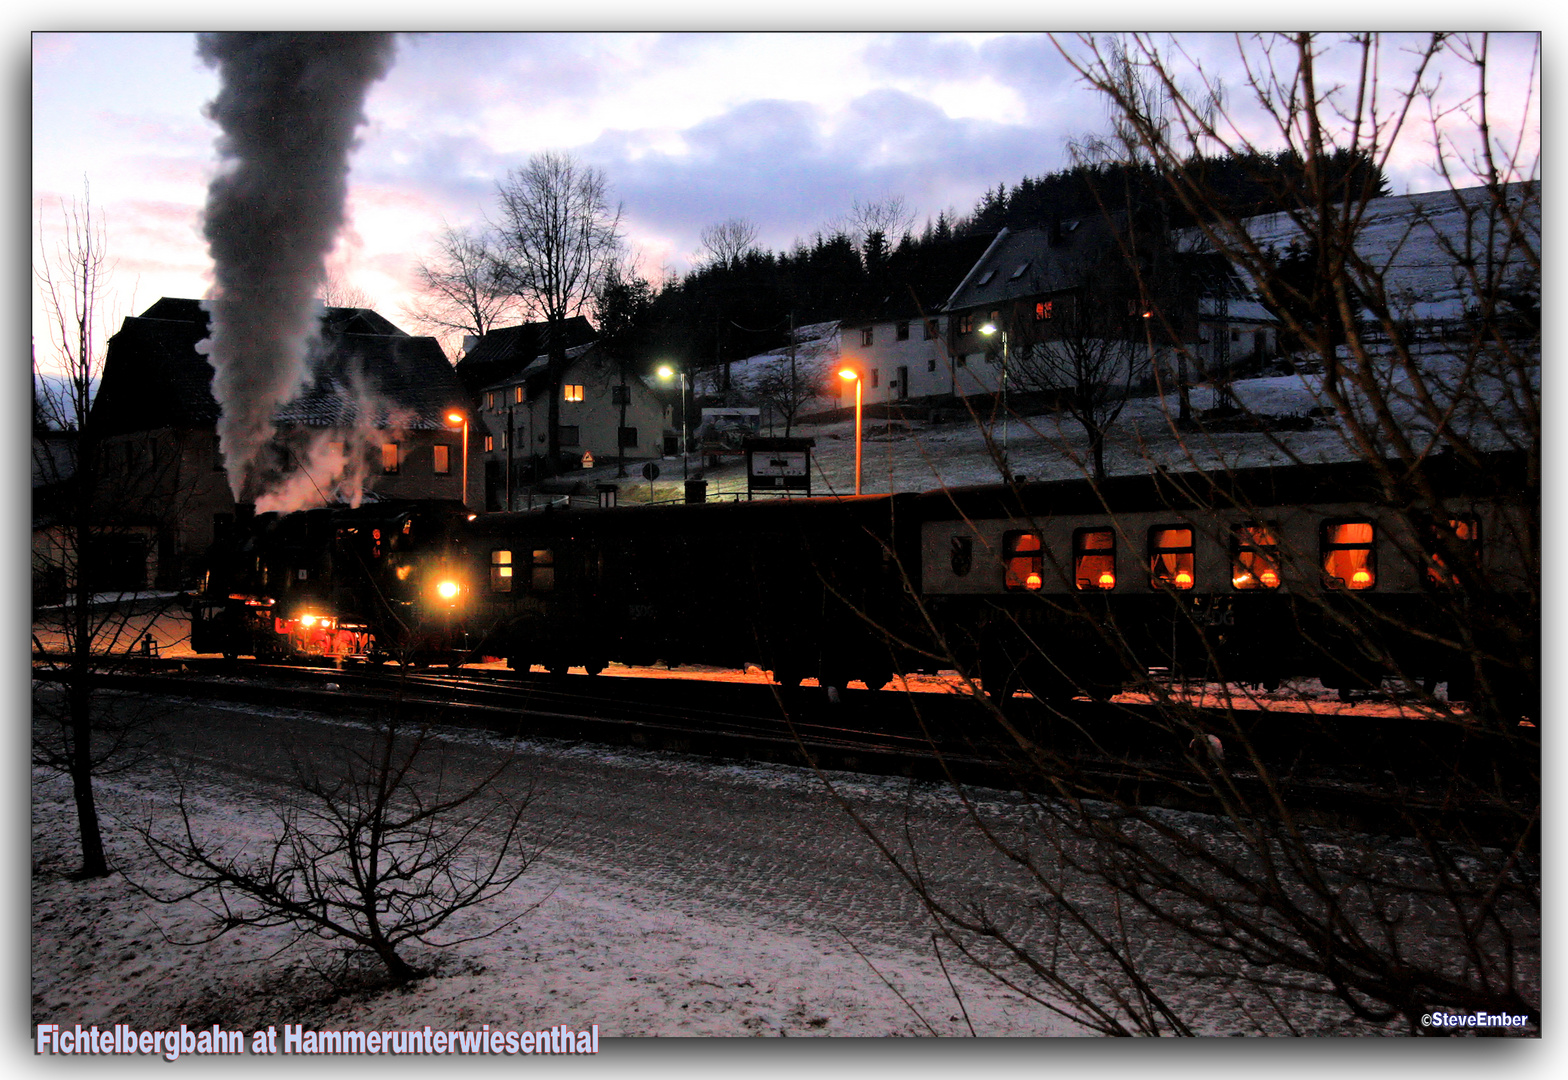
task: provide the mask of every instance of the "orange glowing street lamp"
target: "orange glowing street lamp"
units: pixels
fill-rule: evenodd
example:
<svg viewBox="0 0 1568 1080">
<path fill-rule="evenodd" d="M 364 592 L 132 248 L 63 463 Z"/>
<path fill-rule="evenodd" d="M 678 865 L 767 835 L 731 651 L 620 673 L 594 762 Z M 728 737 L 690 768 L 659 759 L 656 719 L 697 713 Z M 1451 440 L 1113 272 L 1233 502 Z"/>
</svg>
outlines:
<svg viewBox="0 0 1568 1080">
<path fill-rule="evenodd" d="M 850 367 L 845 367 L 838 372 L 839 377 L 855 383 L 855 495 L 861 495 L 862 479 L 862 406 L 863 382 L 858 371 Z"/>
<path fill-rule="evenodd" d="M 461 498 L 466 508 L 467 492 L 468 448 L 469 422 L 467 416 L 463 413 L 454 409 L 447 413 L 445 419 L 449 425 L 461 425 L 462 437 L 461 454 L 462 458 L 461 473 Z"/>
</svg>

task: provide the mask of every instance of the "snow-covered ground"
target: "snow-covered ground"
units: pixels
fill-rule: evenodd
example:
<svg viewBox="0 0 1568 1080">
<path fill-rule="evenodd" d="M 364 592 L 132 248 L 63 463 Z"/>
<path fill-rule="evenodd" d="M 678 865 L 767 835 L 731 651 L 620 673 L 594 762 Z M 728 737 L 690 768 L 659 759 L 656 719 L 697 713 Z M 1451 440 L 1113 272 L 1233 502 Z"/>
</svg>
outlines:
<svg viewBox="0 0 1568 1080">
<path fill-rule="evenodd" d="M 411 949 L 410 960 L 435 966 L 435 974 L 403 992 L 371 987 L 335 992 L 310 969 L 308 949 L 283 950 L 292 937 L 285 930 L 253 930 L 197 945 L 207 917 L 192 901 L 161 907 L 132 888 L 127 880 L 167 890 L 175 880 L 154 863 L 130 826 L 150 820 L 163 829 L 177 822 L 168 772 L 151 764 L 98 782 L 116 874 L 102 881 L 74 882 L 65 877 L 77 858 L 70 786 L 43 773 L 35 774 L 33 808 L 33 1022 L 131 1025 L 139 1030 L 216 1024 L 250 1030 L 291 1021 L 313 1029 L 379 1030 L 490 1025 L 519 1030 L 597 1024 L 603 1036 L 955 1035 L 1032 1035 L 1077 1034 L 1081 1030 L 948 959 L 952 987 L 930 949 L 892 947 L 884 940 L 851 941 L 804 929 L 763 910 L 747 915 L 663 894 L 654 875 L 633 882 L 546 855 L 503 899 L 464 915 L 448 932 L 455 938 L 505 927 L 498 933 L 446 951 Z M 187 801 L 202 828 L 234 844 L 263 842 L 270 833 L 276 792 L 216 769 L 200 768 L 187 777 Z"/>
</svg>

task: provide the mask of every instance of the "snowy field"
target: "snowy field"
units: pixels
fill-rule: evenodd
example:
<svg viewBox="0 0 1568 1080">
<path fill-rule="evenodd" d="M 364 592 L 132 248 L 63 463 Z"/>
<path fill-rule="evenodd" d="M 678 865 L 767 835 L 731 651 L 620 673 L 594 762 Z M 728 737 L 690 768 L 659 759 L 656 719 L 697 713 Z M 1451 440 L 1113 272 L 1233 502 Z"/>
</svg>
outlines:
<svg viewBox="0 0 1568 1080">
<path fill-rule="evenodd" d="M 481 934 L 523 916 L 494 935 L 445 951 L 412 949 L 409 957 L 436 972 L 404 992 L 369 987 L 336 992 L 311 970 L 309 949 L 282 950 L 292 937 L 284 930 L 252 930 L 199 945 L 206 914 L 191 901 L 160 907 L 127 885 L 127 878 L 156 889 L 175 883 L 152 860 L 129 826 L 150 819 L 164 828 L 177 821 L 167 770 L 151 764 L 98 782 L 112 860 L 119 872 L 102 881 L 78 883 L 65 879 L 78 857 L 69 785 L 43 773 L 35 774 L 33 808 L 33 1015 L 36 1022 L 131 1025 L 139 1029 L 220 1024 L 249 1030 L 289 1021 L 312 1028 L 365 1030 L 502 1025 L 519 1030 L 598 1024 L 603 1036 L 901 1036 L 978 1034 L 992 1036 L 1078 1034 L 1079 1029 L 949 960 L 952 986 L 929 948 L 897 949 L 882 941 L 837 937 L 818 928 L 808 932 L 764 911 L 751 917 L 661 894 L 656 877 L 635 880 L 594 873 L 579 860 L 547 856 L 501 900 L 467 915 L 451 936 Z M 190 779 L 192 815 L 231 844 L 259 842 L 269 834 L 271 806 L 265 787 L 214 769 L 199 769 Z"/>
</svg>

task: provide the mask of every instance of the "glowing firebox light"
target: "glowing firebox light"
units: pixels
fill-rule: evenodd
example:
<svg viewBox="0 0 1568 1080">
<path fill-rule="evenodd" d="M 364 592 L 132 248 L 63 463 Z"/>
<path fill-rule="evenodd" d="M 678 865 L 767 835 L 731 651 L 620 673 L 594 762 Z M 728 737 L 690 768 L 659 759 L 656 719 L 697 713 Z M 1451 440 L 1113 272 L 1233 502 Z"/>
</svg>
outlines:
<svg viewBox="0 0 1568 1080">
<path fill-rule="evenodd" d="M 1114 588 L 1116 581 L 1114 573 L 1110 571 L 1104 571 L 1097 580 L 1098 587 L 1102 589 L 1110 589 Z"/>
<path fill-rule="evenodd" d="M 438 595 L 445 600 L 452 600 L 459 594 L 459 587 L 457 583 L 453 581 L 447 580 L 439 583 L 436 590 Z"/>
</svg>

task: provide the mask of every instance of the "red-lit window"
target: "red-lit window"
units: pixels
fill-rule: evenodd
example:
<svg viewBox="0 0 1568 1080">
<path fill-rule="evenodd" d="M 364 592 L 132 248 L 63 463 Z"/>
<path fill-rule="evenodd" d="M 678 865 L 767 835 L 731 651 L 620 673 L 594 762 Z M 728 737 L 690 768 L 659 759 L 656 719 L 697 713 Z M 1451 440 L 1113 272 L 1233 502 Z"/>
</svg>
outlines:
<svg viewBox="0 0 1568 1080">
<path fill-rule="evenodd" d="M 494 436 L 486 435 L 483 439 L 483 451 L 488 453 L 494 451 Z"/>
<path fill-rule="evenodd" d="M 1148 531 L 1148 548 L 1150 563 L 1150 582 L 1152 587 L 1188 590 L 1193 588 L 1195 577 L 1195 553 L 1192 528 L 1182 526 L 1157 526 Z"/>
<path fill-rule="evenodd" d="M 1231 535 L 1232 586 L 1238 590 L 1277 589 L 1280 584 L 1277 537 L 1272 525 L 1254 523 L 1233 526 Z"/>
<path fill-rule="evenodd" d="M 399 445 L 393 441 L 382 445 L 382 470 L 384 474 L 395 474 L 399 472 Z"/>
<path fill-rule="evenodd" d="M 1333 589 L 1363 590 L 1372 588 L 1376 583 L 1375 526 L 1370 520 L 1326 522 L 1322 528 L 1321 554 L 1325 588 Z"/>
<path fill-rule="evenodd" d="M 491 554 L 491 564 L 490 575 L 492 592 L 512 592 L 513 575 L 512 554 L 511 550 L 493 550 Z"/>
<path fill-rule="evenodd" d="M 1076 587 L 1081 590 L 1111 590 L 1116 584 L 1115 536 L 1113 530 L 1108 528 L 1076 530 L 1074 534 L 1074 563 Z"/>
<path fill-rule="evenodd" d="M 1005 587 L 1010 590 L 1038 591 L 1043 587 L 1043 550 L 1040 532 L 1023 531 L 1004 534 Z"/>
<path fill-rule="evenodd" d="M 1053 318 L 1053 301 L 1042 301 L 1035 304 L 1035 317 L 1036 321 L 1044 321 Z"/>
<path fill-rule="evenodd" d="M 1467 515 L 1432 524 L 1429 560 L 1424 579 L 1430 587 L 1453 588 L 1459 584 L 1457 576 L 1450 568 L 1442 553 L 1445 549 L 1451 552 L 1458 551 L 1471 567 L 1479 565 L 1481 550 L 1480 521 L 1473 516 Z"/>
<path fill-rule="evenodd" d="M 433 470 L 436 475 L 449 475 L 451 470 L 450 465 L 450 447 L 437 443 L 433 448 L 434 465 Z"/>
<path fill-rule="evenodd" d="M 514 404 L 519 404 L 523 403 L 524 393 L 524 388 L 521 384 L 513 388 Z"/>
</svg>

